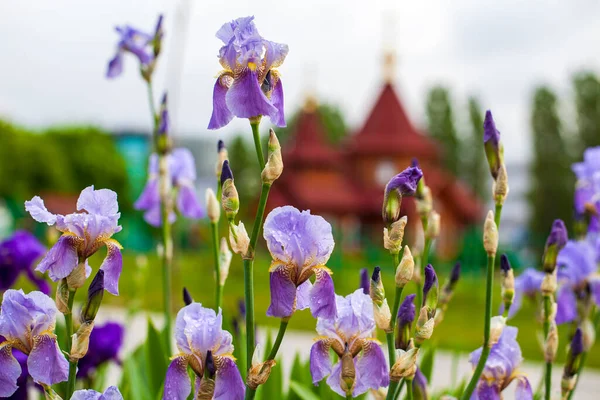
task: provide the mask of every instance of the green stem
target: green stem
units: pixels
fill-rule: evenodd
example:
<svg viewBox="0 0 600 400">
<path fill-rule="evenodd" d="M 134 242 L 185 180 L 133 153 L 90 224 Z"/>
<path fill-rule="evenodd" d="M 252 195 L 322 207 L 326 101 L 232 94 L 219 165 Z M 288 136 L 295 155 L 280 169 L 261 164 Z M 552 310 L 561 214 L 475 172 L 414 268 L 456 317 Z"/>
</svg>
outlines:
<svg viewBox="0 0 600 400">
<path fill-rule="evenodd" d="M 394 395 L 394 399 L 397 399 L 399 396 L 406 382 L 406 380 L 402 380 L 398 386 L 396 390 Z"/>
<path fill-rule="evenodd" d="M 222 295 L 223 287 L 221 284 L 220 262 L 219 255 L 219 247 L 218 226 L 218 222 L 211 222 L 211 226 L 213 246 L 213 251 L 215 266 L 215 284 L 216 290 L 215 309 L 218 311 L 222 304 Z"/>
<path fill-rule="evenodd" d="M 390 368 L 395 362 L 395 343 L 394 336 L 396 320 L 397 315 L 403 288 L 396 287 L 394 301 L 391 313 L 390 326 L 390 332 L 386 333 L 387 342 Z M 393 254 L 394 268 L 394 272 L 397 269 L 401 259 L 404 249 L 401 249 L 400 253 Z"/>
<path fill-rule="evenodd" d="M 166 348 L 169 354 L 171 353 L 170 349 L 171 325 L 171 309 L 170 305 L 171 297 L 171 272 L 172 248 L 171 225 L 169 221 L 169 208 L 166 203 L 169 201 L 166 196 L 161 196 L 161 220 L 163 249 L 162 260 L 163 284 L 163 301 L 165 325 L 165 329 L 166 333 L 165 337 L 167 342 L 166 344 Z"/>
<path fill-rule="evenodd" d="M 502 211 L 502 209 L 503 205 L 501 204 L 496 203 L 495 208 L 495 212 L 494 217 L 496 226 L 498 231 L 499 231 L 500 227 L 500 222 Z"/>
<path fill-rule="evenodd" d="M 416 304 L 420 307 L 421 307 L 423 294 L 422 291 L 422 282 L 424 273 L 424 269 L 422 261 L 422 256 L 417 254 L 414 258 L 415 262 L 415 267 L 418 268 L 419 279 L 416 283 Z"/>
<path fill-rule="evenodd" d="M 399 382 L 395 381 L 391 381 L 389 385 L 387 394 L 386 396 L 386 400 L 392 400 L 396 398 L 396 392 L 399 385 Z"/>
<path fill-rule="evenodd" d="M 65 321 L 67 332 L 67 348 L 70 353 L 72 346 L 72 337 L 74 333 L 73 326 L 73 316 L 72 312 L 76 291 L 76 289 L 70 289 L 67 307 L 68 307 L 68 314 L 65 315 Z M 74 391 L 76 378 L 77 360 L 73 361 L 75 362 L 69 361 L 69 375 L 67 383 L 66 392 L 66 399 L 70 399 Z"/>
<path fill-rule="evenodd" d="M 265 166 L 265 162 L 262 147 L 260 140 L 259 125 L 259 123 L 251 123 L 251 125 L 253 136 L 256 151 L 261 171 L 261 173 Z"/>
<path fill-rule="evenodd" d="M 495 255 L 488 255 L 487 260 L 486 300 L 485 307 L 484 334 L 484 338 L 482 352 L 477 365 L 469 383 L 462 395 L 461 400 L 469 400 L 476 386 L 483 371 L 491 349 L 490 344 L 490 332 L 492 308 L 492 293 L 494 273 Z"/>
<path fill-rule="evenodd" d="M 547 341 L 548 334 L 550 329 L 550 324 L 551 322 L 549 318 L 551 311 L 552 304 L 552 300 L 551 296 L 544 296 L 543 300 L 544 304 L 544 314 L 545 316 L 543 326 L 544 333 L 544 337 Z M 544 377 L 545 387 L 545 394 L 544 398 L 547 400 L 550 400 L 551 390 L 551 383 L 552 365 L 552 361 L 545 362 L 545 373 Z"/>
<path fill-rule="evenodd" d="M 413 379 L 406 379 L 407 385 L 407 400 L 413 400 L 413 389 L 412 385 Z"/>
</svg>

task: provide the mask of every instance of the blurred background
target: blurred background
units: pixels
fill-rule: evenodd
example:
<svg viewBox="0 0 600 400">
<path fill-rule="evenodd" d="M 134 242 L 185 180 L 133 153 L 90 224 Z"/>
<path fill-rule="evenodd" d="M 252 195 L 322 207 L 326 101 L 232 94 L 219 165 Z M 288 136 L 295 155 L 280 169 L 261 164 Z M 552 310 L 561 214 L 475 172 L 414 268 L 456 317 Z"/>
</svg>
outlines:
<svg viewBox="0 0 600 400">
<path fill-rule="evenodd" d="M 492 109 L 504 143 L 510 190 L 502 217 L 501 244 L 518 268 L 537 265 L 552 220 L 562 217 L 571 227 L 574 180 L 570 164 L 581 159 L 583 148 L 600 145 L 600 3 L 592 0 L 479 2 L 470 0 L 341 2 L 318 0 L 295 2 L 253 1 L 59 0 L 51 2 L 24 0 L 0 4 L 0 55 L 0 238 L 21 227 L 45 236 L 44 227 L 24 214 L 23 201 L 39 193 L 52 212 L 72 213 L 79 191 L 90 184 L 118 191 L 124 230 L 116 237 L 126 248 L 121 297 L 105 301 L 160 310 L 160 283 L 151 277 L 159 265 L 153 255 L 157 234 L 132 207 L 146 180 L 151 127 L 145 89 L 134 59 L 127 56 L 124 76 L 111 82 L 105 78 L 106 67 L 116 48 L 115 26 L 128 23 L 151 32 L 158 13 L 166 15 L 165 53 L 155 72 L 157 96 L 163 88 L 168 91 L 175 145 L 188 147 L 196 157 L 198 194 L 215 185 L 216 140 L 225 140 L 248 224 L 255 209 L 259 173 L 247 121 L 236 120 L 218 132 L 206 130 L 212 109 L 212 88 L 220 67 L 216 58 L 221 42 L 213 35 L 226 20 L 252 14 L 263 37 L 289 45 L 290 52 L 281 70 L 288 127 L 277 131 L 284 149 L 284 174 L 274 185 L 268 208 L 288 203 L 324 216 L 333 224 L 338 246 L 329 264 L 335 273 L 344 270 L 344 280 L 335 280 L 340 293 L 349 293 L 358 283 L 358 268 L 387 265 L 387 285 L 392 283 L 393 267 L 382 252 L 380 209 L 385 182 L 418 158 L 442 216 L 442 235 L 436 246 L 436 261 L 442 271 L 456 260 L 462 261 L 466 277 L 451 308 L 465 309 L 481 303 L 483 294 L 474 293 L 486 263 L 480 235 L 484 212 L 490 207 L 491 182 L 482 144 L 484 110 Z M 197 294 L 212 290 L 205 275 L 213 273 L 208 222 L 177 221 L 177 258 L 174 285 L 176 294 L 184 281 Z M 449 347 L 470 351 L 481 333 L 463 332 L 470 315 L 450 310 L 438 340 Z M 268 303 L 267 278 L 268 255 L 260 250 L 256 281 L 266 285 L 257 295 L 258 322 L 271 323 L 262 312 Z M 226 307 L 232 309 L 243 294 L 239 260 L 235 259 L 226 291 Z M 525 356 L 540 357 L 534 336 L 524 339 Z M 531 324 L 532 307 L 518 315 L 516 324 Z M 414 213 L 412 202 L 406 200 L 403 212 Z M 270 122 L 265 118 L 260 128 L 265 136 Z M 307 329 L 312 329 L 308 314 L 303 314 Z"/>
</svg>

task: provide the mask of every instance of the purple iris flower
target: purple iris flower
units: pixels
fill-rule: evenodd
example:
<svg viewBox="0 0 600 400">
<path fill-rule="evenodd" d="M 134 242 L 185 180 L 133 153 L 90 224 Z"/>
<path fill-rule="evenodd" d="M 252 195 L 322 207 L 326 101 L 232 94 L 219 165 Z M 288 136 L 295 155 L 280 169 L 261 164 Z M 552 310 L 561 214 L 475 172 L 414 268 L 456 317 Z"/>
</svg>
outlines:
<svg viewBox="0 0 600 400">
<path fill-rule="evenodd" d="M 38 265 L 37 270 L 43 273 L 47 271 L 50 278 L 55 282 L 68 276 L 81 262 L 85 262 L 86 278 L 91 272 L 91 268 L 87 263 L 87 259 L 91 256 L 103 245 L 107 247 L 107 254 L 100 268 L 105 271 L 105 287 L 108 292 L 118 296 L 118 283 L 122 268 L 121 244 L 110 237 L 114 234 L 120 232 L 122 228 L 118 224 L 120 214 L 118 210 L 117 195 L 114 191 L 107 189 L 94 190 L 94 186 L 89 186 L 82 191 L 77 202 L 77 212 L 65 216 L 51 213 L 47 210 L 42 199 L 38 195 L 25 202 L 25 208 L 36 221 L 54 225 L 63 234 Z"/>
<path fill-rule="evenodd" d="M 369 295 L 370 293 L 370 281 L 368 268 L 364 268 L 360 270 L 360 287 L 363 291 L 363 293 Z"/>
<path fill-rule="evenodd" d="M 587 203 L 598 207 L 600 198 L 600 147 L 593 147 L 585 150 L 583 162 L 576 163 L 572 165 L 572 170 L 575 174 L 577 180 L 575 190 L 574 205 L 577 215 L 581 218 L 585 213 Z M 590 219 L 589 230 L 597 233 L 600 229 L 600 222 L 597 215 L 592 214 Z"/>
<path fill-rule="evenodd" d="M 521 400 L 532 400 L 533 396 L 530 384 L 525 375 L 519 372 L 518 368 L 523 360 L 520 347 L 516 339 L 518 331 L 516 327 L 506 326 L 499 339 L 498 343 L 494 344 L 492 348 L 484 369 L 475 391 L 470 400 L 482 400 L 495 399 L 500 400 L 502 397 L 501 392 L 515 379 L 517 379 L 517 385 L 515 394 L 515 398 Z M 474 369 L 477 364 L 481 355 L 482 347 L 470 353 L 470 362 Z"/>
<path fill-rule="evenodd" d="M 195 190 L 194 183 L 196 179 L 196 171 L 195 162 L 192 154 L 187 148 L 177 148 L 167 155 L 168 168 L 172 184 L 177 190 L 175 202 L 177 211 L 185 217 L 192 219 L 199 219 L 203 217 L 204 212 Z M 158 172 L 159 174 L 158 155 L 154 153 L 150 157 L 149 163 L 148 180 L 144 189 L 134 205 L 136 209 L 145 211 L 144 218 L 150 225 L 157 227 L 161 226 L 161 218 L 159 184 Z M 176 215 L 173 211 L 169 217 L 169 222 L 172 223 L 176 221 Z"/>
<path fill-rule="evenodd" d="M 163 35 L 162 28 L 162 14 L 158 20 L 154 34 L 149 34 L 141 31 L 128 25 L 117 27 L 115 29 L 119 35 L 119 39 L 115 56 L 109 62 L 106 74 L 107 78 L 115 78 L 122 74 L 123 68 L 123 57 L 125 53 L 130 53 L 136 56 L 139 61 L 142 68 L 146 67 L 154 60 L 154 56 L 152 49 L 155 41 L 160 41 Z"/>
<path fill-rule="evenodd" d="M 275 68 L 279 67 L 284 61 L 288 53 L 288 46 L 263 39 L 254 24 L 254 16 L 240 18 L 226 23 L 217 31 L 216 35 L 224 44 L 219 51 L 219 60 L 224 70 L 220 74 L 214 86 L 213 99 L 213 111 L 208 129 L 218 129 L 228 124 L 235 116 L 239 118 L 251 118 L 263 115 L 268 116 L 275 125 L 285 127 L 283 88 L 279 74 Z"/>
<path fill-rule="evenodd" d="M 270 269 L 270 279 L 271 303 L 267 311 L 267 315 L 282 318 L 290 316 L 297 309 L 302 310 L 310 307 L 313 317 L 334 318 L 336 313 L 336 304 L 334 286 L 330 271 L 325 265 L 334 249 L 334 242 L 331 225 L 320 216 L 310 214 L 310 211 L 302 211 L 290 206 L 275 208 L 269 213 L 264 224 L 264 237 L 273 260 Z M 313 274 L 316 278 L 314 285 L 308 280 Z"/>
<path fill-rule="evenodd" d="M 502 157 L 503 149 L 500 140 L 500 133 L 495 124 L 491 111 L 487 110 L 485 115 L 484 126 L 484 147 L 491 173 L 494 179 L 496 179 L 502 163 L 503 162 Z"/>
<path fill-rule="evenodd" d="M 342 396 L 347 396 L 343 385 L 348 383 L 344 381 L 343 358 L 349 352 L 352 358 L 352 364 L 344 365 L 344 369 L 354 368 L 354 379 L 351 387 L 347 388 L 355 398 L 370 389 L 376 390 L 389 384 L 389 372 L 384 354 L 378 342 L 373 335 L 375 327 L 372 299 L 363 293 L 362 289 L 358 289 L 353 293 L 345 297 L 336 295 L 337 316 L 333 318 L 318 318 L 316 330 L 320 337 L 312 346 L 310 354 L 310 369 L 313 382 L 316 386 L 321 380 L 328 376 L 327 383 L 331 389 Z M 338 360 L 333 366 L 330 356 L 330 348 L 336 353 Z"/>
<path fill-rule="evenodd" d="M 90 377 L 97 368 L 107 362 L 112 361 L 119 363 L 118 354 L 123 344 L 124 334 L 124 328 L 120 323 L 109 322 L 100 326 L 95 326 L 91 333 L 89 340 L 89 349 L 85 356 L 79 360 L 78 366 L 77 377 L 82 378 Z"/>
<path fill-rule="evenodd" d="M 34 291 L 26 295 L 22 290 L 9 289 L 4 294 L 0 312 L 0 333 L 5 339 L 0 345 L 0 397 L 9 397 L 17 390 L 17 381 L 23 371 L 18 360 L 14 357 L 11 350 L 15 348 L 28 355 L 27 361 L 28 371 L 34 380 L 43 384 L 52 385 L 67 380 L 69 364 L 59 347 L 54 332 L 57 310 L 54 301 L 42 292 Z"/>
<path fill-rule="evenodd" d="M 232 355 L 233 350 L 232 337 L 230 333 L 222 329 L 222 315 L 220 309 L 217 315 L 214 310 L 202 307 L 200 303 L 193 303 L 180 310 L 176 318 L 175 333 L 176 342 L 179 352 L 172 360 L 167 371 L 163 396 L 163 400 L 186 400 L 191 390 L 191 384 L 187 369 L 189 365 L 196 374 L 197 387 L 214 372 L 214 400 L 240 400 L 244 398 L 245 386 Z"/>
<path fill-rule="evenodd" d="M 558 278 L 560 285 L 557 295 L 557 306 L 556 323 L 559 324 L 570 322 L 576 320 L 578 315 L 577 310 L 577 300 L 578 294 L 583 293 L 589 288 L 592 294 L 592 298 L 597 305 L 600 305 L 600 276 L 596 275 L 597 267 L 597 253 L 594 247 L 587 241 L 576 241 L 570 240 L 560 252 L 557 259 L 558 268 Z"/>
<path fill-rule="evenodd" d="M 97 392 L 94 390 L 79 390 L 74 392 L 70 400 L 123 400 L 123 397 L 118 388 L 114 386 L 111 386 L 102 393 Z"/>
<path fill-rule="evenodd" d="M 424 174 L 418 166 L 411 166 L 393 177 L 387 184 L 384 191 L 384 197 L 382 211 L 382 216 L 385 223 L 389 225 L 399 219 L 402 197 L 407 196 L 411 196 L 416 193 L 418 184 Z"/>
<path fill-rule="evenodd" d="M 523 296 L 533 297 L 540 292 L 540 287 L 545 275 L 544 273 L 532 268 L 526 268 L 519 276 L 515 278 L 515 293 L 512 304 L 508 313 L 508 318 L 512 318 L 522 306 Z M 502 314 L 504 310 L 504 306 L 502 303 L 500 310 L 500 314 Z"/>
<path fill-rule="evenodd" d="M 46 294 L 50 293 L 50 287 L 46 281 L 42 278 L 37 276 L 33 271 L 33 264 L 46 252 L 46 248 L 39 242 L 35 236 L 26 231 L 16 231 L 12 236 L 0 243 L 0 290 L 5 290 L 12 287 L 21 273 L 25 273 L 30 281 L 37 285 L 40 291 Z"/>
</svg>

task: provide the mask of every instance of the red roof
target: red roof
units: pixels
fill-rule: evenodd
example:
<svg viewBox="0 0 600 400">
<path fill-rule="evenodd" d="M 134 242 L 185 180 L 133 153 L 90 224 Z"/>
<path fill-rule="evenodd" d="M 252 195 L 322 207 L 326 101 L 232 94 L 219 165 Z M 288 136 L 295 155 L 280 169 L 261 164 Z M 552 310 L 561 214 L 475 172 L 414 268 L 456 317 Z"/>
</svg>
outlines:
<svg viewBox="0 0 600 400">
<path fill-rule="evenodd" d="M 437 159 L 439 151 L 438 145 L 432 140 L 420 133 L 411 123 L 391 83 L 386 83 L 362 129 L 350 139 L 349 150 L 356 154 L 367 154 L 381 156 L 393 156 L 406 155 L 423 159 Z"/>
</svg>

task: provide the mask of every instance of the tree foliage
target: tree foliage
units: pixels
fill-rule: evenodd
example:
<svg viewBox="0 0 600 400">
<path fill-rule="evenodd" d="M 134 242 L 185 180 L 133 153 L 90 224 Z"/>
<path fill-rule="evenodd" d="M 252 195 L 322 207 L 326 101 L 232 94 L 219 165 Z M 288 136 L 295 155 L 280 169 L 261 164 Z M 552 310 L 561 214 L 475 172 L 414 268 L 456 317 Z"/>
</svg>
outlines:
<svg viewBox="0 0 600 400">
<path fill-rule="evenodd" d="M 436 86 L 429 90 L 426 108 L 429 134 L 440 144 L 443 150 L 443 156 L 444 165 L 448 171 L 457 176 L 461 168 L 459 155 L 460 149 L 460 143 L 454 123 L 454 119 L 449 91 L 446 87 Z"/>
<path fill-rule="evenodd" d="M 576 74 L 573 79 L 573 84 L 575 92 L 575 101 L 577 120 L 577 127 L 581 151 L 588 147 L 596 146 L 600 146 L 600 81 L 594 73 L 589 71 L 583 71 Z"/>
<path fill-rule="evenodd" d="M 465 167 L 462 175 L 478 197 L 483 200 L 488 200 L 489 185 L 488 172 L 483 143 L 483 109 L 476 98 L 471 97 L 468 102 L 470 129 L 470 136 L 467 140 L 462 152 L 464 156 Z"/>
</svg>

